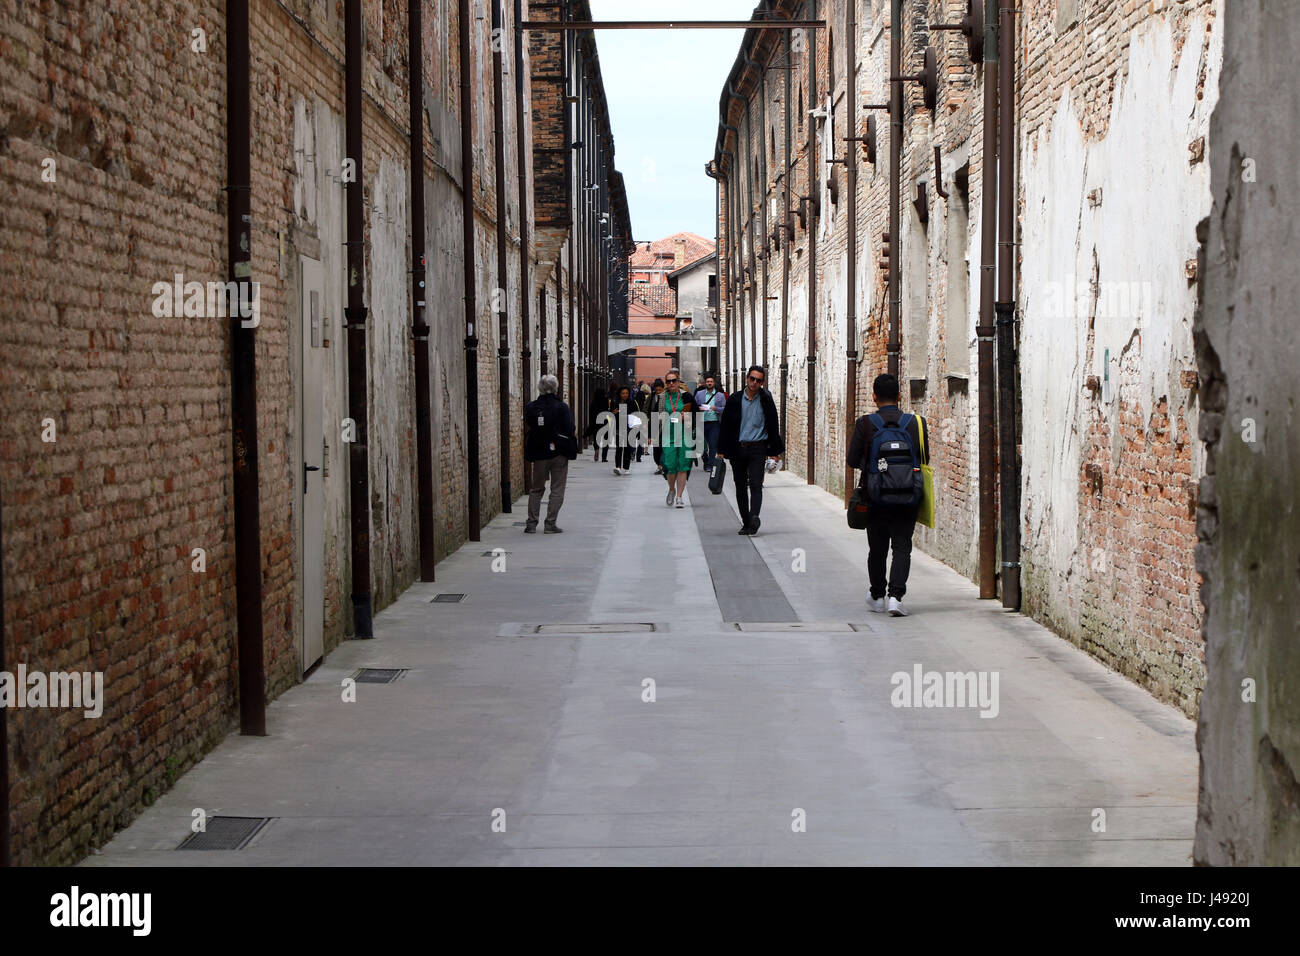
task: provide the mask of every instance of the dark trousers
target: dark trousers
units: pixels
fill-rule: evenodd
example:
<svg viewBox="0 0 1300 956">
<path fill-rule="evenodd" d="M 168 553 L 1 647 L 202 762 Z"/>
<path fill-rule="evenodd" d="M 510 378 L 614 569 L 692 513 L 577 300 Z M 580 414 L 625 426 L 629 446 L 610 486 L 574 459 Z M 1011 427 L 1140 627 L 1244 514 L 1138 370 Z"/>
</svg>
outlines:
<svg viewBox="0 0 1300 956">
<path fill-rule="evenodd" d="M 762 504 L 762 490 L 765 471 L 766 451 L 761 447 L 746 448 L 743 442 L 739 451 L 731 458 L 731 465 L 737 504 L 743 524 L 748 524 L 752 518 L 759 517 Z M 751 443 L 758 447 L 764 443 Z"/>
<path fill-rule="evenodd" d="M 617 447 L 616 452 L 616 466 L 624 470 L 630 469 L 631 460 L 634 448 L 630 444 L 626 444 Z"/>
<path fill-rule="evenodd" d="M 905 594 L 910 568 L 913 534 L 918 512 L 913 508 L 893 509 L 875 507 L 869 511 L 866 527 L 869 552 L 867 561 L 871 596 L 873 600 L 888 596 L 901 599 Z M 886 587 L 886 560 L 892 547 L 893 556 Z"/>
<path fill-rule="evenodd" d="M 713 458 L 716 453 L 718 436 L 720 429 L 720 421 L 703 423 L 704 445 L 704 452 L 702 466 L 706 471 L 712 469 Z"/>
</svg>

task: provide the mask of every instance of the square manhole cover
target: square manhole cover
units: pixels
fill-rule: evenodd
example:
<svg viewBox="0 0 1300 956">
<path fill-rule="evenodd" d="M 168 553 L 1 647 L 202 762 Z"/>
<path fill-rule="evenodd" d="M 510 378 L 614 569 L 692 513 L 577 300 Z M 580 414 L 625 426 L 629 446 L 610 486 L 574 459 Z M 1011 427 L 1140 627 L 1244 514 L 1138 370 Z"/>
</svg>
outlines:
<svg viewBox="0 0 1300 956">
<path fill-rule="evenodd" d="M 463 601 L 467 595 L 463 593 L 441 593 L 434 596 L 429 603 L 455 603 Z"/>
<path fill-rule="evenodd" d="M 406 672 L 406 668 L 370 668 L 366 667 L 360 669 L 354 678 L 357 683 L 374 683 L 383 684 L 392 683 Z"/>
<path fill-rule="evenodd" d="M 603 634 L 644 633 L 653 632 L 657 629 L 653 623 L 614 623 L 558 624 L 537 625 L 534 634 Z"/>
<path fill-rule="evenodd" d="M 206 819 L 204 831 L 190 834 L 176 849 L 181 850 L 239 850 L 245 847 L 260 830 L 273 818 L 260 817 L 210 816 Z"/>
</svg>

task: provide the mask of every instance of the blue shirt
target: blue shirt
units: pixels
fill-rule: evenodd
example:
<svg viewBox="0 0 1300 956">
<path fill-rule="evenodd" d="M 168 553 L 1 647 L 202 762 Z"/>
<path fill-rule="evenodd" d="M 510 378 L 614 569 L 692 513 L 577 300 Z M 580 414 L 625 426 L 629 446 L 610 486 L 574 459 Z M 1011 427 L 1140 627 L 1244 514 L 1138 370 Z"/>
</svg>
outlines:
<svg viewBox="0 0 1300 956">
<path fill-rule="evenodd" d="M 741 392 L 741 421 L 738 441 L 743 442 L 755 442 L 767 439 L 766 422 L 761 399 L 762 395 L 761 391 L 751 400 L 745 391 Z"/>
<path fill-rule="evenodd" d="M 719 421 L 720 409 L 716 406 L 723 398 L 720 392 L 714 389 L 711 399 L 709 389 L 702 389 L 696 392 L 696 406 L 703 410 L 703 421 L 707 423 Z"/>
</svg>

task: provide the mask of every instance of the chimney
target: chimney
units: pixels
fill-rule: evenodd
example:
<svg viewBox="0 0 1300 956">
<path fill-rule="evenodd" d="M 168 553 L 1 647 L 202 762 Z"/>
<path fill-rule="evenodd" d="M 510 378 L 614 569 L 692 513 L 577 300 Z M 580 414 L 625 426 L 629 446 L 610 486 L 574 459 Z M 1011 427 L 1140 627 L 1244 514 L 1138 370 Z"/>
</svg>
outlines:
<svg viewBox="0 0 1300 956">
<path fill-rule="evenodd" d="M 679 269 L 686 264 L 686 241 L 682 238 L 674 238 L 674 270 Z"/>
</svg>

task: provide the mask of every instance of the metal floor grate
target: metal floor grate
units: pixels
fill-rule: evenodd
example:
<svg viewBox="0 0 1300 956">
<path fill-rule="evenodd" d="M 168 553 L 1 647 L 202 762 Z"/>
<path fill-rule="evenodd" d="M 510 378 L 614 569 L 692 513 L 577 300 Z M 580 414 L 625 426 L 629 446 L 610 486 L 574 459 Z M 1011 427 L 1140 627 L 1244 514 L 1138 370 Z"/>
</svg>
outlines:
<svg viewBox="0 0 1300 956">
<path fill-rule="evenodd" d="M 206 819 L 205 831 L 191 834 L 175 849 L 180 850 L 225 850 L 230 851 L 243 849 L 273 818 L 263 817 L 210 816 Z"/>
<path fill-rule="evenodd" d="M 656 626 L 652 623 L 586 623 L 584 624 L 557 624 L 537 625 L 533 633 L 538 634 L 611 634 L 656 632 Z"/>
<path fill-rule="evenodd" d="M 463 593 L 441 593 L 434 596 L 429 603 L 455 603 L 463 601 L 467 595 Z"/>
<path fill-rule="evenodd" d="M 394 682 L 406 672 L 406 668 L 375 668 L 363 667 L 357 673 L 354 678 L 357 683 L 372 683 L 385 684 Z"/>
<path fill-rule="evenodd" d="M 495 557 L 499 554 L 510 555 L 514 553 L 505 549 L 497 549 L 483 552 L 481 556 L 490 557 Z"/>
</svg>

